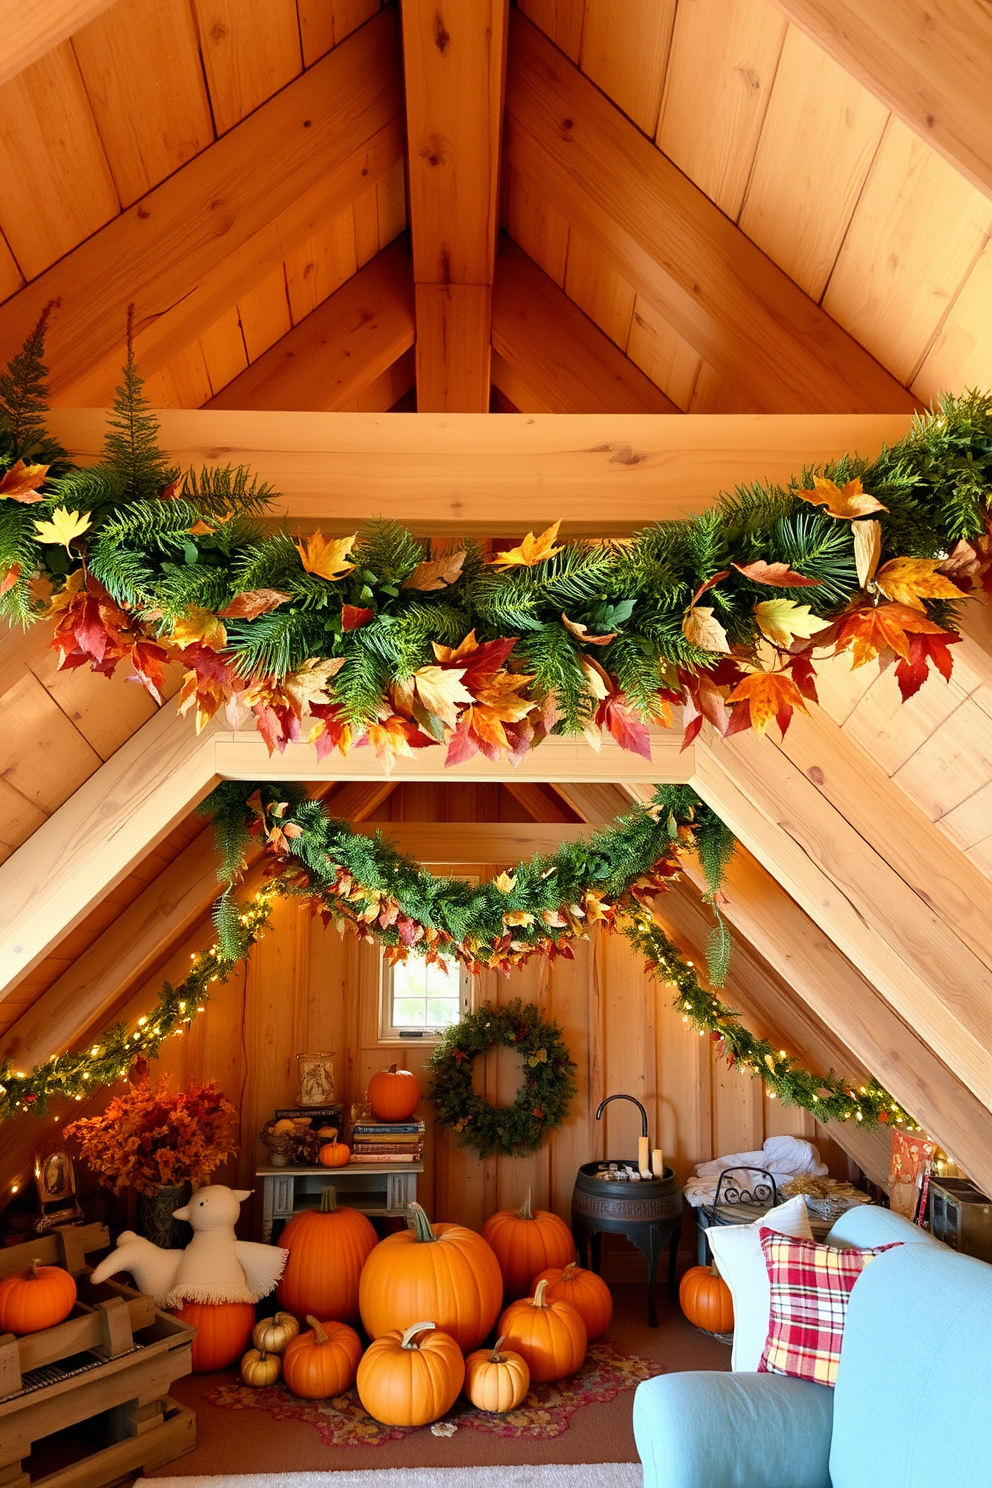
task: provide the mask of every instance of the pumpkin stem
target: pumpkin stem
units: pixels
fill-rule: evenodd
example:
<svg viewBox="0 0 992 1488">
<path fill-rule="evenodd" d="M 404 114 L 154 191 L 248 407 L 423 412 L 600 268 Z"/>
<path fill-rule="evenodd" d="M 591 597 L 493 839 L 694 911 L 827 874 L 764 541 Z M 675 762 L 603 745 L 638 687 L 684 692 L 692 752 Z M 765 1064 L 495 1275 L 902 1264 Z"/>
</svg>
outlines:
<svg viewBox="0 0 992 1488">
<path fill-rule="evenodd" d="M 422 1321 L 410 1326 L 404 1331 L 401 1341 L 401 1347 L 410 1350 L 416 1350 L 420 1345 L 413 1341 L 416 1335 L 422 1332 L 434 1330 L 437 1325 L 432 1321 Z"/>
<path fill-rule="evenodd" d="M 264 1361 L 268 1356 L 268 1352 L 263 1345 L 258 1352 L 258 1362 Z"/>
<path fill-rule="evenodd" d="M 415 1240 L 419 1243 L 436 1241 L 437 1237 L 432 1228 L 430 1220 L 422 1206 L 415 1202 L 411 1202 L 407 1207 L 412 1212 L 415 1235 Z"/>
<path fill-rule="evenodd" d="M 501 1345 L 505 1342 L 505 1333 L 497 1339 L 493 1347 L 493 1350 L 490 1356 L 490 1362 L 497 1364 L 503 1362 L 503 1357 L 500 1352 Z"/>
<path fill-rule="evenodd" d="M 315 1317 L 308 1314 L 306 1320 L 313 1330 L 316 1338 L 316 1344 L 321 1345 L 327 1343 L 328 1336 L 321 1322 Z"/>
<path fill-rule="evenodd" d="M 336 1190 L 332 1187 L 327 1187 L 322 1190 L 320 1203 L 318 1212 L 323 1213 L 330 1213 L 335 1212 L 337 1207 L 336 1200 Z"/>
<path fill-rule="evenodd" d="M 44 1264 L 40 1258 L 34 1258 L 30 1262 L 26 1279 L 34 1280 L 38 1280 L 38 1268 Z"/>
<path fill-rule="evenodd" d="M 396 1074 L 399 1068 L 398 1063 L 394 1063 L 387 1068 L 386 1072 L 390 1074 Z"/>
<path fill-rule="evenodd" d="M 542 1279 L 538 1283 L 531 1301 L 531 1305 L 536 1308 L 543 1308 L 549 1306 L 545 1299 L 545 1295 L 548 1284 L 547 1279 Z"/>
<path fill-rule="evenodd" d="M 574 1274 L 578 1268 L 577 1263 L 573 1261 L 568 1263 L 563 1270 L 561 1280 L 571 1282 L 574 1278 Z"/>
<path fill-rule="evenodd" d="M 526 1196 L 520 1208 L 517 1213 L 517 1218 L 523 1220 L 533 1220 L 534 1217 L 532 1209 L 532 1191 L 530 1186 L 527 1191 Z"/>
</svg>

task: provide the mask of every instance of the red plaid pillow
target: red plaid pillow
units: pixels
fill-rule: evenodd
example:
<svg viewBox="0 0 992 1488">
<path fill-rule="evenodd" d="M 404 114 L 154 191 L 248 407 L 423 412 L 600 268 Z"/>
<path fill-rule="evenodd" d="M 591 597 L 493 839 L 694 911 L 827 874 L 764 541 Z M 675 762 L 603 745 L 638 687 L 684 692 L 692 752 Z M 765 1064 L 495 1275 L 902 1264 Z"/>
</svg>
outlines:
<svg viewBox="0 0 992 1488">
<path fill-rule="evenodd" d="M 835 1385 L 850 1291 L 867 1265 L 892 1244 L 870 1249 L 838 1249 L 811 1240 L 791 1238 L 763 1226 L 759 1234 L 770 1282 L 771 1300 L 769 1331 L 758 1371 L 788 1375 L 831 1386 Z"/>
</svg>

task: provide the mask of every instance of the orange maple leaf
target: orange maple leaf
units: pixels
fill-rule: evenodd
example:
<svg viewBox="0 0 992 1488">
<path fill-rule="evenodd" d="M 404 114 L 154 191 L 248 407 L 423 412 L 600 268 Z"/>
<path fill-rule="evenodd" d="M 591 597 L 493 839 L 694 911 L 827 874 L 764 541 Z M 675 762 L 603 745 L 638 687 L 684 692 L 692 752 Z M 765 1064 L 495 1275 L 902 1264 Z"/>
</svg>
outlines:
<svg viewBox="0 0 992 1488">
<path fill-rule="evenodd" d="M 42 499 L 39 488 L 43 485 L 49 466 L 45 464 L 27 464 L 19 458 L 6 472 L 0 480 L 0 496 L 13 500 L 22 504 L 32 504 Z"/>
<path fill-rule="evenodd" d="M 554 556 L 563 549 L 554 545 L 560 525 L 560 519 L 536 538 L 533 532 L 529 532 L 517 547 L 497 553 L 490 561 L 494 566 L 505 568 L 516 566 L 533 566 Z"/>
<path fill-rule="evenodd" d="M 440 590 L 454 583 L 460 577 L 467 551 L 461 549 L 453 553 L 446 554 L 438 558 L 421 562 L 402 583 L 401 588 L 405 590 L 430 591 Z"/>
<path fill-rule="evenodd" d="M 852 655 L 851 668 L 857 668 L 876 658 L 882 652 L 890 649 L 908 663 L 910 656 L 910 634 L 943 634 L 943 629 L 918 610 L 895 602 L 880 605 L 861 607 L 849 612 L 839 623 L 835 648 L 837 652 L 850 648 Z"/>
<path fill-rule="evenodd" d="M 347 560 L 346 555 L 350 553 L 356 541 L 357 534 L 338 539 L 327 539 L 318 531 L 308 538 L 296 543 L 303 567 L 306 571 L 329 581 L 336 581 L 354 570 L 355 565 Z"/>
<path fill-rule="evenodd" d="M 175 645 L 182 648 L 198 642 L 214 650 L 221 650 L 227 645 L 227 632 L 223 623 L 214 612 L 201 606 L 192 606 L 186 613 L 175 620 L 171 638 Z"/>
<path fill-rule="evenodd" d="M 758 672 L 747 675 L 729 695 L 728 702 L 748 707 L 751 727 L 762 737 L 773 719 L 777 721 L 783 737 L 788 727 L 795 707 L 808 712 L 802 695 L 791 677 L 784 672 Z"/>
<path fill-rule="evenodd" d="M 851 520 L 869 515 L 874 512 L 888 510 L 876 497 L 864 492 L 860 479 L 850 480 L 841 488 L 831 479 L 818 476 L 814 478 L 814 488 L 798 490 L 795 494 L 812 505 L 823 509 L 827 515 L 839 520 Z"/>
<path fill-rule="evenodd" d="M 937 570 L 944 560 L 900 557 L 888 561 L 875 575 L 875 585 L 890 600 L 920 611 L 924 610 L 923 599 L 962 599 L 961 589 Z"/>
</svg>

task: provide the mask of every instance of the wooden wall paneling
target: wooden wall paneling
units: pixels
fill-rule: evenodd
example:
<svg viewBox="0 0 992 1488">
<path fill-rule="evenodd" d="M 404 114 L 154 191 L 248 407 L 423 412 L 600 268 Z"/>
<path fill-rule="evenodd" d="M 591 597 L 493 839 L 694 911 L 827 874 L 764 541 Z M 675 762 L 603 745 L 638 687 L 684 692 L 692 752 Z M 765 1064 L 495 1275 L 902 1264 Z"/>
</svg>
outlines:
<svg viewBox="0 0 992 1488">
<path fill-rule="evenodd" d="M 415 358 L 412 346 L 367 386 L 359 391 L 355 400 L 356 412 L 390 412 L 403 397 L 415 394 Z M 415 412 L 415 406 L 409 409 L 396 411 Z"/>
<path fill-rule="evenodd" d="M 921 0 L 874 0 L 870 6 L 850 0 L 774 0 L 778 6 L 934 148 L 988 195 L 992 195 L 992 125 L 985 62 L 992 50 L 992 19 L 983 5 L 933 7 Z"/>
<path fill-rule="evenodd" d="M 645 377 L 556 284 L 509 240 L 505 239 L 496 264 L 493 305 L 493 349 L 510 369 L 515 388 L 525 384 L 550 411 L 563 413 L 602 412 L 677 412 L 675 405 Z"/>
<path fill-rule="evenodd" d="M 59 670 L 57 654 L 49 647 L 30 670 L 58 705 L 62 712 L 101 760 L 106 760 L 140 727 L 156 712 L 158 706 L 144 687 L 128 682 L 124 677 L 98 678 L 81 669 Z M 1 702 L 5 717 L 7 704 Z"/>
<path fill-rule="evenodd" d="M 561 288 L 564 284 L 570 226 L 532 180 L 504 160 L 503 168 L 505 209 L 502 214 L 502 223 L 512 240 Z"/>
<path fill-rule="evenodd" d="M 638 296 L 635 302 L 625 353 L 677 407 L 685 412 L 689 407 L 701 360 L 694 348 L 645 300 Z"/>
<path fill-rule="evenodd" d="M 0 174 L 4 182 L 0 226 L 24 277 L 30 280 L 118 214 L 120 203 L 71 44 L 67 40 L 0 87 Z M 21 335 L 12 350 L 18 349 L 25 336 Z"/>
<path fill-rule="evenodd" d="M 585 0 L 579 64 L 582 70 L 648 137 L 653 137 L 657 129 L 672 33 L 677 6 L 676 0 L 656 0 L 655 4 L 646 6 L 635 0 Z"/>
<path fill-rule="evenodd" d="M 212 410 L 166 412 L 160 418 L 162 444 L 182 466 L 214 460 L 218 447 L 232 463 L 247 463 L 281 495 L 274 510 L 292 522 L 319 521 L 326 532 L 348 533 L 369 516 L 368 491 L 375 488 L 379 514 L 403 521 L 415 531 L 491 537 L 495 510 L 503 535 L 522 533 L 562 517 L 568 535 L 620 536 L 648 522 L 711 508 L 715 492 L 751 480 L 786 481 L 807 464 L 821 463 L 855 449 L 868 458 L 909 431 L 908 415 L 713 417 L 705 419 L 660 419 L 642 415 L 466 416 L 387 420 L 366 415 Z M 51 411 L 49 427 L 84 464 L 99 458 L 106 432 L 102 410 L 57 408 Z"/>
<path fill-rule="evenodd" d="M 348 35 L 379 11 L 381 0 L 296 0 L 305 66 L 309 67 L 334 46 L 340 44 Z"/>
<path fill-rule="evenodd" d="M 966 851 L 977 846 L 992 835 L 992 780 L 989 780 L 971 795 L 947 812 L 938 822 L 941 827 L 959 847 Z"/>
<path fill-rule="evenodd" d="M 23 286 L 24 278 L 5 239 L 0 234 L 0 301 L 5 300 L 17 292 Z"/>
<path fill-rule="evenodd" d="M 823 297 L 823 308 L 863 344 L 872 347 L 882 364 L 906 385 L 913 383 L 953 298 L 973 268 L 992 230 L 992 203 L 905 126 L 893 116 L 887 126 Z"/>
<path fill-rule="evenodd" d="M 210 383 L 211 391 L 214 395 L 240 375 L 248 365 L 248 357 L 236 304 L 231 307 L 200 333 L 199 341 Z"/>
<path fill-rule="evenodd" d="M 577 64 L 580 56 L 585 7 L 589 0 L 520 0 L 520 10 L 571 60 Z"/>
<path fill-rule="evenodd" d="M 238 298 L 231 285 L 249 287 L 282 261 L 290 248 L 310 235 L 312 214 L 340 211 L 400 158 L 402 147 L 396 17 L 386 10 L 269 102 L 80 246 L 5 305 L 0 320 L 4 354 L 20 346 L 45 303 L 61 293 L 65 307 L 48 344 L 53 402 L 78 397 L 88 378 L 117 374 L 124 340 L 124 307 L 133 300 L 136 306 L 136 354 L 146 373 L 190 341 Z"/>
<path fill-rule="evenodd" d="M 47 820 L 46 813 L 20 792 L 0 777 L 0 861 L 5 860 Z"/>
<path fill-rule="evenodd" d="M 0 70 L 0 85 L 15 76 L 56 47 L 106 9 L 115 0 L 36 0 L 28 7 L 20 0 L 3 0 L 0 4 L 0 33 L 5 38 Z"/>
<path fill-rule="evenodd" d="M 905 408 L 912 399 L 846 332 L 813 304 L 744 234 L 516 11 L 510 29 L 513 62 L 508 77 L 504 139 L 507 159 L 537 179 L 572 225 L 595 241 L 603 257 L 666 317 L 728 382 L 753 396 L 759 408 L 839 411 L 856 407 Z"/>
<path fill-rule="evenodd" d="M 992 779 L 992 732 L 987 714 L 976 704 L 967 698 L 894 773 L 892 780 L 934 820 L 939 820 L 974 796 Z"/>
<path fill-rule="evenodd" d="M 149 374 L 145 381 L 145 395 L 152 407 L 198 408 L 210 398 L 212 389 L 206 360 L 199 342 L 195 340 Z"/>
<path fill-rule="evenodd" d="M 816 301 L 822 295 L 880 142 L 889 111 L 802 32 L 790 26 L 782 50 L 738 223 L 742 230 Z"/>
<path fill-rule="evenodd" d="M 378 184 L 369 187 L 356 198 L 352 205 L 354 244 L 356 267 L 361 267 L 374 257 L 380 248 L 379 235 Z"/>
<path fill-rule="evenodd" d="M 293 323 L 298 322 L 354 275 L 358 266 L 356 249 L 354 205 L 336 215 L 316 237 L 310 239 L 288 255 L 286 262 L 286 286 Z"/>
<path fill-rule="evenodd" d="M 540 785 L 514 782 L 508 782 L 504 788 L 534 820 L 549 822 L 567 822 L 573 820 L 573 814 L 549 788 Z"/>
<path fill-rule="evenodd" d="M 531 380 L 493 348 L 490 371 L 492 386 L 493 411 L 503 413 L 511 412 L 519 414 L 545 414 L 554 412 L 549 399 L 535 389 L 536 379 Z"/>
<path fill-rule="evenodd" d="M 965 701 L 967 693 L 958 682 L 955 672 L 948 681 L 931 677 L 911 699 L 903 703 L 894 675 L 887 671 L 880 674 L 856 702 L 842 722 L 845 735 L 866 750 L 874 762 L 892 777 Z M 922 806 L 924 799 L 915 797 Z"/>
<path fill-rule="evenodd" d="M 4 696 L 4 781 L 47 815 L 55 811 L 100 765 L 100 758 L 35 676 L 27 674 Z"/>
<path fill-rule="evenodd" d="M 237 308 L 249 363 L 255 362 L 291 329 L 292 319 L 287 290 L 285 264 L 279 264 L 262 279 L 239 295 Z"/>
<path fill-rule="evenodd" d="M 570 229 L 564 288 L 568 297 L 620 348 L 626 347 L 636 297 L 635 292 L 624 276 L 609 264 L 604 264 L 594 242 L 574 226 Z"/>
<path fill-rule="evenodd" d="M 694 415 L 748 413 L 755 410 L 754 400 L 744 388 L 730 383 L 705 360 L 701 360 L 698 369 L 687 411 Z"/>
<path fill-rule="evenodd" d="M 414 309 L 409 257 L 400 242 L 387 248 L 280 339 L 271 348 L 213 398 L 210 407 L 333 410 L 352 399 L 387 370 L 414 342 Z"/>
<path fill-rule="evenodd" d="M 591 1032 L 588 1020 L 589 988 L 595 950 L 590 941 L 575 946 L 575 961 L 558 960 L 549 967 L 549 997 L 544 1014 L 561 1027 L 565 1043 L 575 1064 L 576 1094 L 566 1120 L 550 1140 L 550 1207 L 569 1224 L 571 1195 L 578 1166 L 595 1158 L 592 1131 L 595 1104 L 592 1099 L 591 1080 Z"/>
<path fill-rule="evenodd" d="M 839 656 L 826 659 L 817 670 L 817 692 L 819 705 L 836 724 L 843 726 L 860 701 L 873 686 L 881 673 L 877 661 L 871 661 L 857 668 L 851 667 L 851 657 L 849 653 L 843 653 Z"/>
<path fill-rule="evenodd" d="M 200 38 L 200 47 L 217 134 L 221 136 L 293 80 L 302 68 L 299 25 L 295 0 L 192 0 Z"/>
<path fill-rule="evenodd" d="M 506 56 L 508 0 L 477 0 L 476 5 L 442 11 L 427 0 L 405 0 L 402 11 L 411 224 L 418 321 L 417 356 L 418 407 L 423 411 L 489 411 L 489 336 L 493 266 L 496 244 L 500 138 Z"/>
<path fill-rule="evenodd" d="M 118 0 L 114 6 L 74 34 L 72 44 L 122 207 L 128 206 L 214 141 L 214 130 L 192 12 L 186 0 Z"/>
<path fill-rule="evenodd" d="M 407 226 L 406 177 L 404 163 L 402 157 L 381 175 L 376 184 L 376 192 L 380 251 L 393 241 Z"/>
<path fill-rule="evenodd" d="M 738 218 L 788 26 L 764 0 L 684 0 L 677 6 L 664 95 L 656 139 L 657 146 L 733 221 Z"/>
<path fill-rule="evenodd" d="M 985 387 L 988 383 L 988 368 L 992 361 L 992 316 L 988 313 L 992 300 L 992 240 L 989 241 L 957 293 L 912 385 L 912 391 L 924 402 L 929 402 L 944 392 L 964 393 L 970 387 Z"/>
</svg>

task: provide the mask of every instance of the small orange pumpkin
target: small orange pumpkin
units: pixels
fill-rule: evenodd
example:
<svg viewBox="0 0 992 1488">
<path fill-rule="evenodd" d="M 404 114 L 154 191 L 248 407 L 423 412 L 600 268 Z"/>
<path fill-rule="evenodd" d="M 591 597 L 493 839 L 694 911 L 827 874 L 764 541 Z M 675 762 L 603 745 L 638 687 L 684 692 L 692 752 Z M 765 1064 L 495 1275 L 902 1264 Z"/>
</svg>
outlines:
<svg viewBox="0 0 992 1488">
<path fill-rule="evenodd" d="M 324 1399 L 341 1394 L 353 1384 L 363 1349 L 358 1334 L 346 1324 L 333 1321 L 323 1322 L 309 1315 L 306 1320 L 311 1326 L 311 1331 L 303 1333 L 289 1343 L 282 1357 L 284 1381 L 293 1393 L 303 1398 Z"/>
<path fill-rule="evenodd" d="M 184 1301 L 175 1312 L 176 1317 L 197 1330 L 192 1346 L 192 1372 L 207 1373 L 226 1368 L 244 1353 L 249 1342 L 255 1322 L 255 1310 L 253 1304 L 245 1302 L 219 1303 L 203 1303 Z"/>
<path fill-rule="evenodd" d="M 402 1332 L 393 1329 L 370 1344 L 358 1367 L 357 1386 L 360 1399 L 368 1413 L 386 1425 L 416 1427 L 438 1420 L 454 1403 L 464 1382 L 465 1363 L 456 1340 L 428 1320 L 411 1325 Z"/>
<path fill-rule="evenodd" d="M 420 1100 L 420 1088 L 416 1077 L 412 1072 L 400 1069 L 395 1063 L 388 1068 L 373 1075 L 368 1086 L 368 1097 L 373 1114 L 377 1120 L 384 1122 L 404 1122 L 412 1116 Z"/>
<path fill-rule="evenodd" d="M 512 1348 L 521 1354 L 529 1367 L 531 1380 L 542 1383 L 558 1380 L 574 1373 L 581 1367 L 587 1353 L 587 1337 L 585 1325 L 579 1313 L 567 1302 L 548 1300 L 546 1295 L 548 1283 L 544 1280 L 537 1283 L 533 1297 L 514 1302 L 506 1309 L 499 1320 L 498 1331 Z"/>
<path fill-rule="evenodd" d="M 465 1394 L 478 1409 L 495 1413 L 506 1413 L 520 1405 L 527 1395 L 530 1384 L 530 1374 L 528 1366 L 521 1354 L 513 1351 L 500 1352 L 505 1337 L 499 1337 L 492 1350 L 482 1349 L 472 1353 L 466 1359 Z"/>
<path fill-rule="evenodd" d="M 25 1334 L 56 1326 L 68 1316 L 76 1300 L 77 1291 L 75 1281 L 68 1271 L 56 1266 L 45 1266 L 37 1259 L 32 1261 L 26 1270 L 13 1273 L 0 1280 L 0 1332 Z"/>
<path fill-rule="evenodd" d="M 592 1271 L 580 1267 L 573 1261 L 563 1268 L 551 1267 L 542 1272 L 534 1281 L 548 1280 L 547 1295 L 549 1299 L 568 1302 L 580 1314 L 586 1326 L 589 1342 L 597 1339 L 606 1331 L 612 1318 L 613 1304 L 610 1289 L 600 1276 Z"/>
<path fill-rule="evenodd" d="M 337 1208 L 335 1190 L 329 1187 L 322 1190 L 320 1207 L 297 1214 L 287 1223 L 279 1238 L 279 1244 L 290 1253 L 277 1292 L 279 1304 L 300 1319 L 310 1314 L 349 1322 L 358 1316 L 359 1279 L 367 1259 L 378 1243 L 378 1237 L 369 1219 L 358 1211 L 345 1207 Z"/>
<path fill-rule="evenodd" d="M 532 1208 L 532 1192 L 529 1188 L 524 1201 L 518 1210 L 502 1210 L 492 1215 L 485 1223 L 482 1234 L 496 1254 L 504 1280 L 504 1302 L 530 1297 L 534 1278 L 548 1267 L 563 1267 L 575 1258 L 575 1245 L 570 1230 L 559 1217 L 550 1211 Z"/>
<path fill-rule="evenodd" d="M 359 1293 L 362 1322 L 372 1339 L 411 1326 L 416 1319 L 430 1315 L 439 1329 L 451 1335 L 463 1351 L 478 1347 L 491 1329 L 501 1305 L 502 1283 L 498 1262 L 484 1238 L 464 1226 L 442 1223 L 432 1226 L 424 1210 L 417 1204 L 409 1205 L 415 1227 L 386 1237 L 375 1247 L 362 1272 Z"/>
<path fill-rule="evenodd" d="M 318 1154 L 319 1163 L 324 1167 L 333 1168 L 341 1167 L 348 1164 L 351 1155 L 349 1147 L 345 1144 L 334 1140 L 326 1143 L 320 1147 Z"/>
<path fill-rule="evenodd" d="M 684 1315 L 696 1326 L 712 1333 L 726 1334 L 733 1331 L 734 1321 L 732 1297 L 729 1289 L 714 1267 L 696 1266 L 687 1271 L 680 1282 L 679 1299 Z"/>
</svg>

